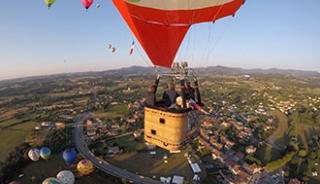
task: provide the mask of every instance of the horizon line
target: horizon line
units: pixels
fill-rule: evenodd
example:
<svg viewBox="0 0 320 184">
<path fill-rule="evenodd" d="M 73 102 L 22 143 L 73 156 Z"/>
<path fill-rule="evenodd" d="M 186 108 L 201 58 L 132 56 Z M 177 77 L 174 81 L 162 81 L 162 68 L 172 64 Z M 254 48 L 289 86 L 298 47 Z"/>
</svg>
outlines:
<svg viewBox="0 0 320 184">
<path fill-rule="evenodd" d="M 60 72 L 44 74 L 35 75 L 31 75 L 12 77 L 5 78 L 1 79 L 0 77 L 0 82 L 15 80 L 32 78 L 41 77 L 45 77 L 61 75 L 84 73 L 99 72 L 105 72 L 115 70 L 119 70 L 127 68 L 137 67 L 148 68 L 155 68 L 151 66 L 135 65 L 131 65 L 126 67 L 109 68 L 111 69 L 101 70 L 88 70 L 84 71 L 64 72 Z M 200 68 L 219 67 L 224 67 L 234 69 L 254 70 L 269 70 L 273 69 L 284 70 L 289 70 L 307 72 L 315 72 L 319 74 L 320 74 L 320 71 L 314 70 L 303 69 L 283 68 L 272 67 L 270 68 L 266 68 L 252 67 L 254 68 L 248 67 L 240 67 L 234 66 L 216 65 L 211 65 L 213 66 L 208 66 L 190 67 L 193 68 Z M 165 67 L 161 67 L 159 68 L 163 68 Z"/>
</svg>

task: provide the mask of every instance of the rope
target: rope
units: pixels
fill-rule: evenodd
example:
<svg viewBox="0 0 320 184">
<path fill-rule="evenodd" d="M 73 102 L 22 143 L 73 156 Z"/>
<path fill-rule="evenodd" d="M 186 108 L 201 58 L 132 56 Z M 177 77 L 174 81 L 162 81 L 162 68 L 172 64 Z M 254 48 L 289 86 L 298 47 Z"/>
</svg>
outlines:
<svg viewBox="0 0 320 184">
<path fill-rule="evenodd" d="M 206 66 L 209 62 L 210 61 L 215 49 L 220 42 L 224 36 L 228 31 L 230 28 L 231 22 L 228 22 L 227 25 L 222 32 L 221 36 L 218 38 L 209 51 L 207 57 Z"/>
<path fill-rule="evenodd" d="M 213 30 L 214 32 L 214 29 L 211 30 L 210 28 L 211 28 L 210 24 L 207 25 L 209 25 L 208 29 L 209 27 L 209 33 L 207 45 L 208 50 L 206 58 L 205 67 L 208 63 L 208 61 L 210 53 L 210 46 L 209 46 L 211 41 L 212 33 Z M 217 17 L 220 13 L 223 7 L 223 5 L 221 5 L 219 9 L 213 17 L 214 17 L 213 20 L 214 21 L 215 21 Z M 222 0 L 219 0 L 219 5 L 221 1 Z"/>
</svg>

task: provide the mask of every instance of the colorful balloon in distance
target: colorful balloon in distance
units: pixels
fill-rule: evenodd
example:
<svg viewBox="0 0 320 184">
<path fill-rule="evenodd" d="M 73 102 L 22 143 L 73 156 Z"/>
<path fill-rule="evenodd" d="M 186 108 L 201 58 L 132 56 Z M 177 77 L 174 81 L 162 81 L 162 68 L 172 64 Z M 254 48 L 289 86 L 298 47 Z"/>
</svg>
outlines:
<svg viewBox="0 0 320 184">
<path fill-rule="evenodd" d="M 112 0 L 114 4 L 141 45 L 154 65 L 166 67 L 171 67 L 180 46 L 191 26 L 195 24 L 207 22 L 212 22 L 225 17 L 234 15 L 240 8 L 244 4 L 245 0 L 189 0 L 188 2 L 181 0 Z"/>
<path fill-rule="evenodd" d="M 75 178 L 74 174 L 70 171 L 66 170 L 64 170 L 60 172 L 57 175 L 57 179 L 60 180 L 61 183 L 64 184 L 74 184 L 75 182 Z"/>
<path fill-rule="evenodd" d="M 50 149 L 46 147 L 42 147 L 40 150 L 40 155 L 42 159 L 47 160 L 48 160 L 51 155 L 51 150 Z"/>
<path fill-rule="evenodd" d="M 55 178 L 51 177 L 46 179 L 41 183 L 44 184 L 62 184 L 60 180 L 59 180 Z"/>
<path fill-rule="evenodd" d="M 35 162 L 39 160 L 40 156 L 40 151 L 37 149 L 31 149 L 30 151 L 29 149 L 28 156 L 30 159 L 31 160 Z"/>
<path fill-rule="evenodd" d="M 77 154 L 76 150 L 74 149 L 68 149 L 64 151 L 62 156 L 63 156 L 64 161 L 68 164 L 74 164 L 76 162 Z"/>
<path fill-rule="evenodd" d="M 81 160 L 77 165 L 77 169 L 80 174 L 83 175 L 90 175 L 94 170 L 94 166 L 92 162 L 87 160 Z"/>
<path fill-rule="evenodd" d="M 55 0 L 44 0 L 44 1 L 48 7 L 49 9 L 55 2 Z"/>
<path fill-rule="evenodd" d="M 88 10 L 91 6 L 93 4 L 94 0 L 82 0 L 82 3 L 84 7 Z"/>
</svg>

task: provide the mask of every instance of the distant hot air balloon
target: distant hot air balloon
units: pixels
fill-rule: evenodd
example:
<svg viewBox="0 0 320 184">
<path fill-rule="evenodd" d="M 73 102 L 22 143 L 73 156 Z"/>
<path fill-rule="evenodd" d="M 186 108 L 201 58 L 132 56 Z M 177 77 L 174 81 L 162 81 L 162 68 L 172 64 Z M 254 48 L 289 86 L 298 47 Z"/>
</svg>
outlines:
<svg viewBox="0 0 320 184">
<path fill-rule="evenodd" d="M 95 0 L 82 0 L 82 3 L 83 5 L 86 9 L 87 10 L 90 8 L 94 1 Z"/>
<path fill-rule="evenodd" d="M 44 0 L 44 1 L 48 7 L 49 9 L 55 2 L 55 0 Z"/>
<path fill-rule="evenodd" d="M 50 149 L 46 147 L 42 147 L 40 150 L 40 155 L 42 159 L 47 160 L 48 160 L 51 155 L 51 150 Z"/>
<path fill-rule="evenodd" d="M 98 4 L 97 3 L 96 8 L 100 8 L 100 6 L 102 5 Z"/>
<path fill-rule="evenodd" d="M 55 178 L 51 177 L 46 179 L 41 183 L 44 184 L 62 184 L 60 180 L 59 180 Z"/>
<path fill-rule="evenodd" d="M 113 47 L 112 49 L 112 53 L 115 53 L 116 52 L 116 48 Z"/>
<path fill-rule="evenodd" d="M 12 181 L 8 184 L 20 184 L 20 182 L 16 181 Z"/>
<path fill-rule="evenodd" d="M 87 160 L 81 160 L 77 165 L 77 169 L 81 175 L 90 175 L 94 170 L 94 166 L 92 162 Z"/>
<path fill-rule="evenodd" d="M 221 18 L 234 15 L 245 1 L 246 0 L 190 0 L 186 1 L 180 0 L 112 0 L 114 4 L 143 48 L 155 66 L 171 67 L 180 46 L 186 34 L 192 25 L 205 22 L 212 22 Z"/>
<path fill-rule="evenodd" d="M 62 184 L 74 184 L 75 182 L 75 178 L 74 174 L 71 171 L 65 170 L 60 172 L 57 175 L 57 179 L 59 179 L 60 180 Z"/>
<path fill-rule="evenodd" d="M 63 153 L 63 157 L 64 161 L 68 164 L 74 164 L 76 162 L 77 154 L 76 150 L 74 149 L 67 149 L 69 150 L 65 150 Z"/>
<path fill-rule="evenodd" d="M 29 149 L 28 156 L 31 160 L 35 162 L 39 160 L 40 156 L 40 151 L 37 149 L 31 149 L 30 151 Z"/>
<path fill-rule="evenodd" d="M 110 43 L 108 46 L 108 49 L 112 49 L 112 45 Z"/>
</svg>

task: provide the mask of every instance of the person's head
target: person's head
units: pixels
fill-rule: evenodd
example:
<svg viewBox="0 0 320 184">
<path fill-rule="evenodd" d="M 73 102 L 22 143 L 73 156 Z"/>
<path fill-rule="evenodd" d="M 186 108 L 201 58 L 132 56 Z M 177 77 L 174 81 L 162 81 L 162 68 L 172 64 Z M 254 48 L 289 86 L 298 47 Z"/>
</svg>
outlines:
<svg viewBox="0 0 320 184">
<path fill-rule="evenodd" d="M 147 89 L 148 92 L 153 93 L 155 91 L 155 87 L 151 84 L 150 84 Z"/>
<path fill-rule="evenodd" d="M 171 80 L 168 84 L 168 89 L 171 90 L 175 90 L 175 85 Z"/>
<path fill-rule="evenodd" d="M 180 106 L 181 108 L 183 105 L 183 98 L 180 96 L 179 95 L 176 99 L 176 105 Z"/>
<path fill-rule="evenodd" d="M 191 88 L 191 82 L 189 81 L 187 81 L 186 84 L 188 88 Z"/>
</svg>

